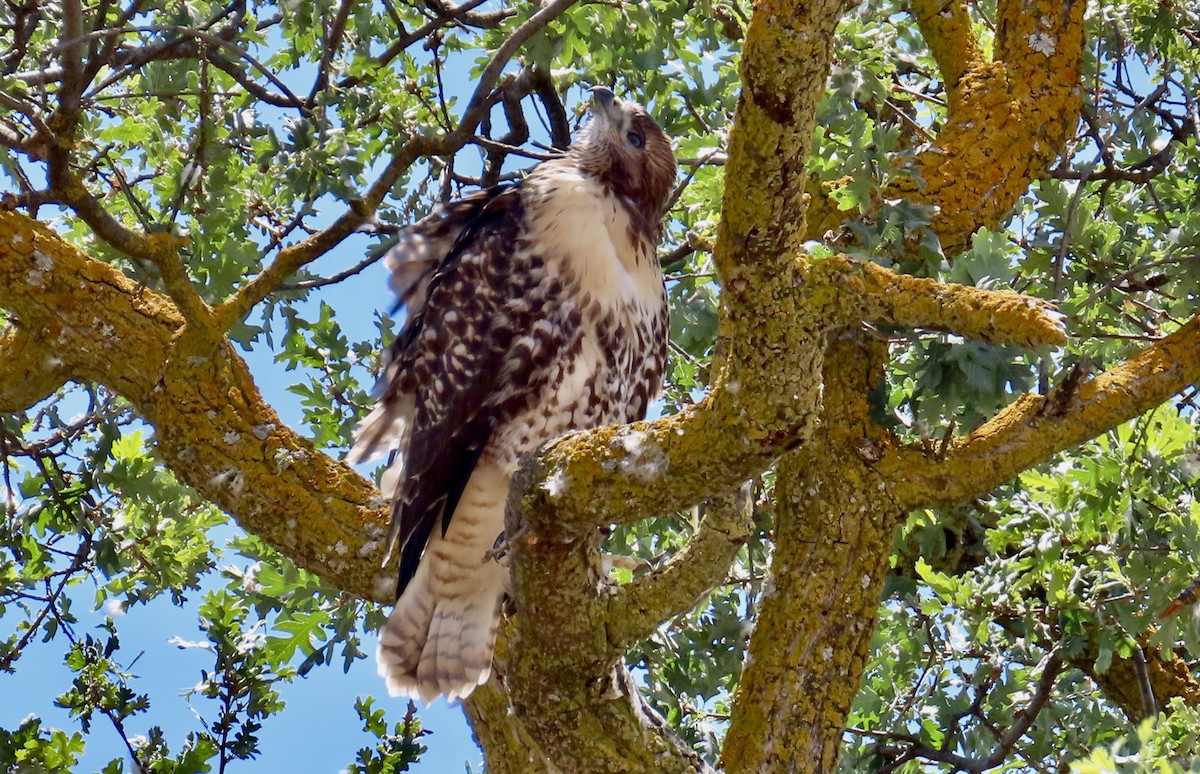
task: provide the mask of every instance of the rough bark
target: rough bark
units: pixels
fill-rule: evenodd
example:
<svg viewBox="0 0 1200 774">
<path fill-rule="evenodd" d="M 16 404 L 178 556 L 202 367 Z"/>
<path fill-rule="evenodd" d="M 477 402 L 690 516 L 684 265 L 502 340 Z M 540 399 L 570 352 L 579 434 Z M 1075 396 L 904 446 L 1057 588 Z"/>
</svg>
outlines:
<svg viewBox="0 0 1200 774">
<path fill-rule="evenodd" d="M 1038 427 L 1035 448 L 1020 451 L 1019 428 L 1027 429 L 1044 401 L 1031 395 L 992 422 L 1008 429 L 1007 437 L 967 440 L 952 456 L 963 463 L 936 481 L 912 482 L 922 469 L 941 465 L 915 450 L 899 450 L 889 436 L 871 422 L 862 401 L 878 382 L 888 352 L 861 331 L 835 339 L 826 354 L 824 427 L 807 447 L 785 456 L 778 464 L 777 545 L 771 570 L 775 590 L 760 613 L 722 758 L 729 771 L 833 771 L 851 699 L 861 681 L 894 529 L 907 510 L 939 503 L 962 503 L 983 494 L 1053 452 L 1101 432 L 1085 418 L 1091 409 L 1060 418 L 1076 432 Z M 931 226 L 951 257 L 966 247 L 975 229 L 1000 223 L 1032 181 L 1045 173 L 1078 123 L 1084 3 L 1032 8 L 1002 1 L 995 61 L 985 61 L 959 3 L 917 2 L 912 9 L 947 84 L 950 114 L 934 142 L 915 159 L 923 187 L 908 179 L 881 193 L 881 198 L 900 196 L 938 207 Z M 1137 395 L 1136 406 L 1099 388 L 1087 391 L 1090 397 L 1101 396 L 1108 428 L 1160 403 L 1172 394 L 1155 388 L 1153 376 L 1128 389 L 1124 382 L 1148 364 L 1177 390 L 1195 376 L 1187 366 L 1168 368 L 1165 362 L 1184 353 L 1193 336 L 1181 330 L 1184 342 L 1160 352 L 1148 352 L 1107 379 L 1123 386 L 1122 397 Z M 810 188 L 814 203 L 808 239 L 837 228 L 844 218 L 819 189 Z M 984 449 L 999 450 L 1001 441 L 1021 461 L 995 468 L 982 458 Z M 1030 49 L 1034 33 L 1047 36 L 1037 51 Z M 951 494 L 937 489 L 954 481 Z"/>
<path fill-rule="evenodd" d="M 110 266 L 91 259 L 47 229 L 16 213 L 0 213 L 0 305 L 16 323 L 5 339 L 5 374 L 36 374 L 30 381 L 12 386 L 0 381 L 0 408 L 10 412 L 23 410 L 68 380 L 103 383 L 126 398 L 155 430 L 155 449 L 162 462 L 202 496 L 236 517 L 244 529 L 260 536 L 334 586 L 368 598 L 390 601 L 395 582 L 391 572 L 379 569 L 386 508 L 374 487 L 346 466 L 325 456 L 281 423 L 275 411 L 264 402 L 244 363 L 227 341 L 190 330 L 170 298 L 139 285 Z"/>
</svg>

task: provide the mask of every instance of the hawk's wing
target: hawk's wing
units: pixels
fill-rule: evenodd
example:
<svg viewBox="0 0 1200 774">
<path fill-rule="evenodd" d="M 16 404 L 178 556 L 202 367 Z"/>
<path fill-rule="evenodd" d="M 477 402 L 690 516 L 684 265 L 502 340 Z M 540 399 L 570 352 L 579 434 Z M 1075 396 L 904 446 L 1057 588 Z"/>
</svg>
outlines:
<svg viewBox="0 0 1200 774">
<path fill-rule="evenodd" d="M 419 332 L 430 287 L 476 238 L 479 228 L 498 212 L 506 209 L 517 194 L 514 186 L 502 185 L 475 193 L 436 208 L 434 212 L 417 223 L 405 228 L 398 240 L 384 255 L 384 264 L 391 273 L 389 285 L 397 299 L 392 313 L 405 308 L 405 320 L 392 344 L 383 355 L 380 375 L 373 394 L 380 399 L 375 408 L 355 429 L 354 443 L 346 459 L 353 464 L 369 460 L 390 449 L 404 450 L 414 407 L 404 400 L 406 393 L 395 390 L 405 363 L 405 355 Z"/>
<path fill-rule="evenodd" d="M 521 223 L 520 193 L 516 187 L 500 187 L 465 198 L 446 208 L 441 222 L 427 222 L 406 235 L 401 243 L 409 256 L 388 257 L 394 272 L 393 286 L 408 305 L 408 316 L 389 352 L 378 407 L 359 427 L 351 459 L 365 459 L 389 444 L 398 443 L 403 469 L 393 500 L 393 518 L 387 545 L 398 539 L 401 546 L 399 594 L 416 571 L 420 556 L 440 516 L 443 531 L 494 428 L 500 402 L 507 391 L 500 382 L 513 338 L 531 325 L 529 308 L 508 304 L 505 290 Z M 413 269 L 441 250 L 445 250 L 435 271 Z"/>
</svg>

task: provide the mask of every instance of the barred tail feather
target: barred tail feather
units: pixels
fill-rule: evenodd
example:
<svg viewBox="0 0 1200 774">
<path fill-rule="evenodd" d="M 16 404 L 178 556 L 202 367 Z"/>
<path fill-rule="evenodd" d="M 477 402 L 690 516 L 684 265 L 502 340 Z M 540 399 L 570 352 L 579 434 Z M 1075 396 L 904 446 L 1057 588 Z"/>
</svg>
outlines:
<svg viewBox="0 0 1200 774">
<path fill-rule="evenodd" d="M 499 620 L 499 607 L 507 582 L 507 569 L 486 556 L 502 529 L 508 478 L 495 468 L 485 464 L 478 467 L 467 486 L 445 537 L 435 531 L 416 573 L 402 593 L 381 632 L 377 655 L 378 669 L 391 695 L 404 695 L 430 703 L 440 695 L 463 699 L 490 676 L 493 647 Z"/>
<path fill-rule="evenodd" d="M 442 694 L 451 699 L 467 697 L 476 686 L 486 682 L 490 674 L 492 653 L 499 620 L 500 589 L 482 587 L 467 597 L 437 598 L 423 585 L 420 572 L 396 605 L 382 630 L 376 656 L 379 674 L 383 677 L 391 695 L 418 698 L 428 704 Z"/>
</svg>

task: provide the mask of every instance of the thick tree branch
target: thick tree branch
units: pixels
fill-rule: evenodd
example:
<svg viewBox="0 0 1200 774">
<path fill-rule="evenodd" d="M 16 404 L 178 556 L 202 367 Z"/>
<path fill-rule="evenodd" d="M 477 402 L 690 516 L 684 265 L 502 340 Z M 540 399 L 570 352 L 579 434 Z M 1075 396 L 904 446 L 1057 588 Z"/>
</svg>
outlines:
<svg viewBox="0 0 1200 774">
<path fill-rule="evenodd" d="M 92 260 L 37 223 L 17 213 L 0 213 L 0 307 L 16 317 L 24 331 L 36 331 L 42 349 L 63 358 L 58 378 L 101 383 L 125 397 L 155 430 L 156 452 L 165 465 L 201 495 L 235 517 L 243 528 L 277 547 L 298 564 L 321 575 L 326 582 L 366 598 L 391 602 L 395 580 L 391 570 L 379 568 L 386 507 L 375 488 L 343 464 L 331 459 L 282 424 L 274 411 L 262 399 L 245 364 L 228 343 L 184 326 L 184 319 L 166 296 L 141 287 L 107 264 Z"/>
<path fill-rule="evenodd" d="M 635 522 L 648 513 L 666 513 L 728 490 L 758 472 L 783 450 L 807 440 L 820 407 L 818 391 L 778 394 L 778 383 L 796 378 L 785 361 L 776 360 L 770 377 L 754 375 L 758 364 L 729 363 L 726 383 L 720 384 L 702 401 L 669 418 L 575 434 L 552 445 L 541 457 L 527 461 L 518 477 L 527 493 L 522 509 L 543 536 L 555 540 L 580 538 L 601 524 Z M 901 327 L 921 327 L 949 331 L 981 340 L 1036 347 L 1065 341 L 1062 316 L 1048 303 L 1006 291 L 990 291 L 897 274 L 875 264 L 837 256 L 811 264 L 794 292 L 798 332 L 808 339 L 797 342 L 820 364 L 827 331 L 864 320 Z M 795 424 L 774 429 L 775 414 L 756 421 L 751 411 L 765 404 L 800 417 Z"/>
<path fill-rule="evenodd" d="M 508 674 L 509 653 L 512 642 L 513 627 L 511 619 L 504 619 L 498 634 L 493 661 L 493 672 L 488 682 L 475 690 L 462 705 L 474 735 L 484 753 L 487 771 L 499 774 L 560 774 L 560 770 L 547 757 L 530 735 L 529 730 L 515 713 L 511 711 L 512 703 L 504 676 Z"/>
<path fill-rule="evenodd" d="M 769 586 L 760 603 L 722 757 L 728 771 L 792 770 L 806 772 L 835 772 L 846 719 L 868 657 L 893 534 L 903 516 L 880 477 L 864 462 L 863 450 L 886 449 L 887 431 L 872 421 L 868 384 L 877 384 L 883 373 L 887 342 L 848 331 L 832 336 L 824 364 L 825 403 L 824 424 L 809 444 L 783 456 L 776 468 L 774 545 Z"/>
<path fill-rule="evenodd" d="M 902 179 L 879 193 L 879 200 L 899 198 L 935 207 L 930 227 L 938 236 L 946 254 L 953 257 L 969 247 L 971 235 L 981 227 L 993 227 L 1002 222 L 1033 180 L 1045 176 L 1077 124 L 1082 99 L 1079 84 L 1083 46 L 1083 14 L 1087 3 L 1071 0 L 1065 4 L 1049 0 L 1039 0 L 1031 5 L 1007 2 L 1001 4 L 995 61 L 972 58 L 966 32 L 956 24 L 957 5 L 950 3 L 948 16 L 923 28 L 940 64 L 953 73 L 971 61 L 956 80 L 945 122 L 933 143 L 913 160 L 914 177 Z M 839 229 L 849 214 L 839 210 L 822 185 L 813 183 L 807 189 L 812 198 L 807 239 L 818 239 Z M 919 18 L 938 7 L 938 0 L 930 0 L 913 8 Z M 946 47 L 942 55 L 936 54 L 939 46 Z"/>
<path fill-rule="evenodd" d="M 953 443 L 944 457 L 937 460 L 911 448 L 882 459 L 876 469 L 896 484 L 897 494 L 908 509 L 956 504 L 984 496 L 1025 469 L 1111 429 L 1167 401 L 1181 389 L 1200 380 L 1200 318 L 1194 318 L 1177 331 L 1142 351 L 1139 355 L 1081 385 L 1073 399 L 1066 401 L 1067 410 L 1060 415 L 1044 414 L 1045 397 L 1026 394 L 966 438 Z"/>
<path fill-rule="evenodd" d="M 694 608 L 701 598 L 726 577 L 730 564 L 751 533 L 753 527 L 752 508 L 747 487 L 741 487 L 734 493 L 710 501 L 705 515 L 686 545 L 661 568 L 622 587 L 609 601 L 607 613 L 609 638 L 613 648 L 622 653 L 651 635 L 665 622 Z"/>
<path fill-rule="evenodd" d="M 129 228 L 113 217 L 86 188 L 71 169 L 71 151 L 67 140 L 60 139 L 50 146 L 48 175 L 50 183 L 49 194 L 68 206 L 103 239 L 116 249 L 134 259 L 150 263 L 158 269 L 166 290 L 186 319 L 205 329 L 211 328 L 212 311 L 199 295 L 192 284 L 179 252 L 180 247 L 186 242 L 168 233 L 139 233 Z"/>
<path fill-rule="evenodd" d="M 0 413 L 10 414 L 23 411 L 44 399 L 65 383 L 67 377 L 60 359 L 48 351 L 44 345 L 31 331 L 18 327 L 10 327 L 0 338 Z"/>
<path fill-rule="evenodd" d="M 966 3 L 961 0 L 915 0 L 910 11 L 916 19 L 924 39 L 937 64 L 944 83 L 951 94 L 956 95 L 959 83 L 966 72 L 983 62 L 982 52 L 973 30 Z"/>
<path fill-rule="evenodd" d="M 893 438 L 873 421 L 866 397 L 880 383 L 887 349 L 867 335 L 836 335 L 819 366 L 824 374 L 824 428 L 807 445 L 783 457 L 777 467 L 776 507 L 778 526 L 772 564 L 775 591 L 762 604 L 722 758 L 730 770 L 788 769 L 829 773 L 835 770 L 847 713 L 865 667 L 893 533 L 907 506 L 893 490 L 905 480 L 902 464 L 883 474 L 872 461 L 892 460 Z M 1032 180 L 1048 169 L 1077 122 L 1083 3 L 1072 0 L 1065 8 L 1048 1 L 1023 9 L 1030 20 L 1054 17 L 1044 32 L 1053 42 L 1052 55 L 1025 62 L 978 63 L 960 76 L 958 95 L 936 140 L 915 159 L 922 185 L 907 179 L 879 193 L 881 198 L 901 197 L 937 208 L 931 225 L 949 256 L 963 250 L 976 228 L 1001 223 Z M 813 204 L 805 238 L 818 240 L 826 231 L 839 229 L 846 218 L 821 191 L 811 191 Z M 907 310 L 895 307 L 907 324 L 922 323 L 941 315 L 936 290 Z M 1052 342 L 1062 335 L 1055 320 L 1044 329 Z M 974 318 L 969 326 L 986 335 L 971 311 L 952 312 Z M 1021 68 L 1021 80 L 1008 74 Z"/>
<path fill-rule="evenodd" d="M 1066 342 L 1064 318 L 1049 302 L 1006 291 L 993 291 L 899 274 L 871 262 L 855 260 L 846 256 L 837 256 L 814 264 L 808 280 L 822 282 L 840 292 L 833 297 L 833 306 L 840 310 L 845 324 L 855 324 L 861 321 L 903 328 L 922 328 L 951 332 L 980 341 L 1035 347 Z"/>
</svg>

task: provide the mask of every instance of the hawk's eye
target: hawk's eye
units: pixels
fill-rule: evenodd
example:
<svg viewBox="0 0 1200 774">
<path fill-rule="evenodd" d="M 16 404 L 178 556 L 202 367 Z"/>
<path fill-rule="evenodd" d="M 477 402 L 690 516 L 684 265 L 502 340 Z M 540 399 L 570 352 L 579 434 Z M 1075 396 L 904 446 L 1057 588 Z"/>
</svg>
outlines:
<svg viewBox="0 0 1200 774">
<path fill-rule="evenodd" d="M 627 133 L 626 137 L 629 144 L 635 148 L 641 150 L 644 146 L 644 138 L 640 133 L 632 131 Z"/>
</svg>

